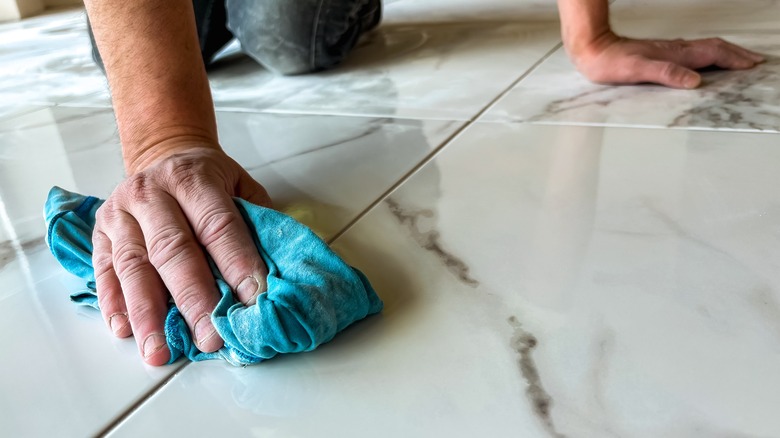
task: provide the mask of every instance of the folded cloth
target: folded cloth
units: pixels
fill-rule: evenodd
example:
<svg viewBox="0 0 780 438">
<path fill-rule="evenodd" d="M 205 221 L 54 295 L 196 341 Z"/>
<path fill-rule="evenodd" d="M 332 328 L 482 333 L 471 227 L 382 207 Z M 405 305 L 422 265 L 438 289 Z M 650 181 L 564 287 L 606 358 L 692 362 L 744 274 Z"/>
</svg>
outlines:
<svg viewBox="0 0 780 438">
<path fill-rule="evenodd" d="M 282 213 L 252 204 L 241 199 L 234 199 L 238 209 L 254 234 L 254 242 L 268 269 L 267 292 L 261 294 L 254 305 L 247 307 L 238 301 L 210 258 L 209 263 L 222 297 L 211 317 L 217 331 L 224 341 L 224 347 L 213 353 L 205 353 L 198 350 L 178 309 L 171 303 L 165 324 L 165 334 L 171 354 L 171 363 L 183 355 L 194 361 L 222 358 L 234 365 L 253 364 L 280 354 L 309 351 L 330 340 L 339 332 L 351 324 L 381 310 L 383 304 L 364 275 L 348 265 L 308 228 Z M 75 194 L 54 186 L 49 194 L 44 211 L 48 229 L 46 241 L 55 257 L 65 269 L 87 281 L 87 289 L 70 295 L 73 302 L 98 308 L 92 259 L 92 234 L 95 222 L 95 214 L 103 201 L 94 197 Z"/>
</svg>

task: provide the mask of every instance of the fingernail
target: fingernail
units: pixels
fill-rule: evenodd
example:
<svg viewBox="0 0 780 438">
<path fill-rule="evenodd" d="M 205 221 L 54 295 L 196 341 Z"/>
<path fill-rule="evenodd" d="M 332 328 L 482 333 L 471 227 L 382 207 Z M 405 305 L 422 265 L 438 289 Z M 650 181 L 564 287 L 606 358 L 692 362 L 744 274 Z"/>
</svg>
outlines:
<svg viewBox="0 0 780 438">
<path fill-rule="evenodd" d="M 127 313 L 123 312 L 119 312 L 112 314 L 109 318 L 109 325 L 113 333 L 118 336 L 121 331 L 128 325 L 129 321 Z"/>
<path fill-rule="evenodd" d="M 167 346 L 165 335 L 161 333 L 152 333 L 146 337 L 143 343 L 142 351 L 144 358 L 148 358 L 162 349 L 162 348 Z"/>
<path fill-rule="evenodd" d="M 686 88 L 690 89 L 695 88 L 700 84 L 700 77 L 697 75 L 688 75 L 684 80 L 683 84 Z"/>
<path fill-rule="evenodd" d="M 239 298 L 249 296 L 246 302 L 246 305 L 249 306 L 253 305 L 256 301 L 257 296 L 262 292 L 259 280 L 254 276 L 248 276 L 243 279 L 236 289 L 237 294 Z"/>
<path fill-rule="evenodd" d="M 211 324 L 210 315 L 208 314 L 203 314 L 195 323 L 194 327 L 194 331 L 195 343 L 199 346 L 215 335 L 216 331 L 215 327 Z"/>
</svg>

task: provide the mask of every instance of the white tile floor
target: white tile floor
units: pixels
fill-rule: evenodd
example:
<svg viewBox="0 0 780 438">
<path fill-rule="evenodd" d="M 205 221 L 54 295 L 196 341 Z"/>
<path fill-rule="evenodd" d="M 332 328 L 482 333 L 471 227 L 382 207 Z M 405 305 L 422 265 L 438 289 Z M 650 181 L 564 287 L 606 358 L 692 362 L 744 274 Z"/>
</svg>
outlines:
<svg viewBox="0 0 780 438">
<path fill-rule="evenodd" d="M 279 436 L 780 437 L 780 205 L 780 32 L 780 2 L 772 0 L 615 1 L 615 26 L 629 34 L 661 37 L 721 35 L 771 55 L 769 62 L 750 72 L 707 72 L 703 89 L 681 92 L 652 86 L 602 87 L 585 82 L 564 58 L 551 1 L 394 0 L 386 3 L 385 25 L 364 42 L 344 66 L 316 77 L 277 78 L 241 58 L 212 74 L 222 143 L 268 189 L 280 208 L 308 212 L 300 217 L 370 278 L 387 305 L 383 313 L 353 326 L 316 352 L 277 358 L 253 367 L 235 368 L 219 361 L 151 368 L 141 363 L 133 341 L 113 339 L 97 312 L 74 307 L 66 296 L 82 285 L 58 267 L 43 243 L 42 202 L 51 184 L 104 197 L 123 176 L 118 141 L 103 77 L 91 63 L 81 10 L 70 10 L 0 27 L 0 330 L 0 422 L 3 436 L 168 436 L 172 435 Z"/>
</svg>

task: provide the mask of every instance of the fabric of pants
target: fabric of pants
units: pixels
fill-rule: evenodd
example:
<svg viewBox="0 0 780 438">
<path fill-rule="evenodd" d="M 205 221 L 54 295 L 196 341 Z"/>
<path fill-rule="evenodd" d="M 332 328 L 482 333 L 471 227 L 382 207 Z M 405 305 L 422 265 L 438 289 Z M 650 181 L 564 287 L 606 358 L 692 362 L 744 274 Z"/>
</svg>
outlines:
<svg viewBox="0 0 780 438">
<path fill-rule="evenodd" d="M 209 65 L 216 53 L 235 37 L 239 40 L 243 52 L 271 71 L 285 75 L 308 73 L 333 67 L 342 61 L 355 45 L 361 35 L 377 26 L 381 19 L 381 0 L 193 0 L 193 4 L 200 47 L 204 62 Z M 92 27 L 88 25 L 93 57 L 99 66 L 103 68 L 102 60 L 93 36 Z"/>
</svg>

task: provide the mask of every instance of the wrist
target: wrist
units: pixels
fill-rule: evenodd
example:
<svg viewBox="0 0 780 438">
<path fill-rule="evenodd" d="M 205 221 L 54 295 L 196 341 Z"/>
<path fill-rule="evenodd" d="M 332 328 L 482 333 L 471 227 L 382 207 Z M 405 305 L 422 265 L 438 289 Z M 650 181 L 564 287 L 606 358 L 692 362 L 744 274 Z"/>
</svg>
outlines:
<svg viewBox="0 0 780 438">
<path fill-rule="evenodd" d="M 601 29 L 575 34 L 564 35 L 563 40 L 564 47 L 571 58 L 575 59 L 591 57 L 600 53 L 607 47 L 622 39 L 622 38 L 614 33 L 608 26 Z"/>
<path fill-rule="evenodd" d="M 203 149 L 222 151 L 216 138 L 195 132 L 184 134 L 179 134 L 168 136 L 158 135 L 155 140 L 139 144 L 123 145 L 123 160 L 125 164 L 125 169 L 128 176 L 142 171 L 171 156 Z"/>
<path fill-rule="evenodd" d="M 561 31 L 563 43 L 568 54 L 574 59 L 582 56 L 586 56 L 592 52 L 596 51 L 606 43 L 618 37 L 611 30 L 609 15 L 609 5 L 607 0 L 558 0 L 558 4 L 561 22 Z"/>
</svg>

